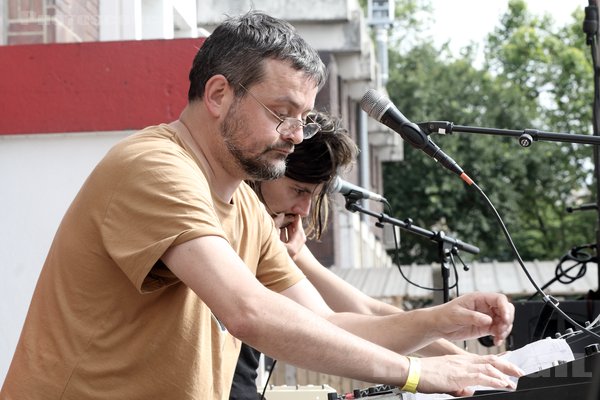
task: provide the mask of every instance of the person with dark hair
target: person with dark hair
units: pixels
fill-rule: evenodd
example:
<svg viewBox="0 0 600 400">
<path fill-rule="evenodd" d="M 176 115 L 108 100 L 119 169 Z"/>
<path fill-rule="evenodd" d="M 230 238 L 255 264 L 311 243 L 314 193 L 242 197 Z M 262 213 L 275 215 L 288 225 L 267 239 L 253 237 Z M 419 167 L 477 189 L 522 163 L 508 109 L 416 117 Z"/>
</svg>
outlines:
<svg viewBox="0 0 600 400">
<path fill-rule="evenodd" d="M 357 146 L 347 134 L 347 130 L 341 127 L 339 119 L 334 118 L 323 112 L 315 112 L 307 116 L 321 126 L 319 133 L 295 146 L 294 152 L 287 157 L 285 176 L 277 180 L 263 181 L 249 181 L 248 183 L 255 191 L 271 216 L 282 219 L 276 224 L 280 227 L 302 226 L 301 219 L 304 218 L 306 223 L 306 236 L 303 229 L 282 233 L 290 233 L 289 237 L 300 235 L 301 239 L 297 242 L 299 247 L 295 249 L 288 247 L 289 254 L 294 258 L 300 247 L 304 245 L 307 236 L 319 240 L 327 225 L 328 221 L 329 206 L 328 195 L 333 181 L 340 171 L 350 166 L 356 159 L 358 152 Z M 273 204 L 277 204 L 276 209 L 269 206 Z M 292 186 L 304 184 L 302 188 Z M 287 201 L 291 204 L 281 204 Z"/>
<path fill-rule="evenodd" d="M 305 244 L 307 237 L 319 240 L 327 225 L 329 208 L 328 192 L 334 179 L 341 170 L 347 168 L 355 161 L 358 151 L 356 145 L 348 135 L 346 130 L 340 126 L 340 120 L 322 112 L 310 113 L 309 118 L 321 126 L 321 130 L 313 137 L 295 146 L 294 152 L 288 156 L 285 175 L 277 180 L 263 181 L 248 181 L 275 222 L 276 227 L 280 230 L 280 238 L 284 242 L 289 254 L 303 271 L 303 264 L 295 260 L 300 248 L 310 253 Z M 243 343 L 233 379 L 230 400 L 256 400 L 257 390 L 256 384 L 257 372 L 261 352 Z M 303 225 L 303 218 L 307 224 L 306 234 Z"/>
<path fill-rule="evenodd" d="M 325 373 L 402 386 L 411 391 L 469 393 L 469 386 L 515 387 L 506 376 L 521 374 L 515 366 L 494 356 L 461 355 L 414 359 L 401 355 L 443 335 L 460 338 L 491 334 L 500 342 L 509 334 L 515 311 L 504 295 L 492 293 L 466 295 L 438 308 L 377 317 L 333 312 L 290 258 L 271 219 L 254 192 L 243 180 L 275 179 L 284 175 L 287 158 L 298 144 L 316 134 L 322 128 L 309 118 L 318 90 L 325 82 L 326 70 L 316 51 L 287 22 L 253 11 L 223 21 L 205 41 L 194 60 L 190 74 L 189 102 L 175 122 L 146 128 L 118 142 L 95 167 L 72 202 L 57 231 L 37 283 L 17 347 L 0 394 L 2 399 L 223 399 L 228 397 L 241 341 L 277 359 Z"/>
<path fill-rule="evenodd" d="M 304 141 L 296 146 L 294 152 L 288 157 L 285 176 L 276 180 L 247 182 L 255 191 L 280 230 L 280 238 L 285 244 L 290 256 L 331 308 L 337 312 L 352 312 L 370 315 L 389 315 L 404 311 L 396 307 L 368 296 L 355 288 L 336 275 L 318 261 L 306 245 L 307 238 L 319 240 L 327 227 L 329 194 L 333 180 L 344 170 L 349 168 L 356 159 L 358 151 L 357 147 L 348 134 L 347 130 L 341 127 L 340 120 L 322 112 L 308 115 L 323 128 L 310 140 Z M 246 344 L 242 344 L 230 395 L 230 400 L 256 400 L 257 396 L 256 378 L 261 353 Z M 435 356 L 450 354 L 467 354 L 466 351 L 444 339 L 440 339 L 416 351 L 420 355 Z M 305 233 L 303 220 L 307 228 Z"/>
</svg>

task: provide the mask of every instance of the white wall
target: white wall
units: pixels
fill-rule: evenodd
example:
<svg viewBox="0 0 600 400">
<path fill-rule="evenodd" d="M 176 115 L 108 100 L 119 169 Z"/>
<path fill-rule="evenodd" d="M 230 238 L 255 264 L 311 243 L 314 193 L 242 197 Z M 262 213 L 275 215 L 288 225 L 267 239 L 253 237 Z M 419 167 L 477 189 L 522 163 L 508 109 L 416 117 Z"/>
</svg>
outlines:
<svg viewBox="0 0 600 400">
<path fill-rule="evenodd" d="M 4 381 L 22 326 L 37 279 L 55 232 L 66 210 L 85 179 L 97 163 L 111 146 L 131 132 L 104 132 L 96 133 L 17 135 L 0 136 L 0 275 L 4 277 L 0 282 L 0 382 Z"/>
<path fill-rule="evenodd" d="M 361 213 L 354 213 L 344 210 L 339 210 L 337 216 L 339 223 L 339 239 L 336 243 L 338 247 L 336 249 L 336 259 L 339 263 L 334 267 L 343 268 L 390 268 L 394 265 L 392 259 L 387 253 L 383 243 L 376 239 L 375 235 L 371 231 L 370 224 L 374 224 L 376 220 L 372 218 L 366 222 L 361 220 Z"/>
<path fill-rule="evenodd" d="M 198 32 L 196 18 L 196 2 L 191 0 L 100 0 L 99 6 L 100 12 L 100 41 L 154 39 L 171 39 L 175 37 L 198 37 Z"/>
</svg>

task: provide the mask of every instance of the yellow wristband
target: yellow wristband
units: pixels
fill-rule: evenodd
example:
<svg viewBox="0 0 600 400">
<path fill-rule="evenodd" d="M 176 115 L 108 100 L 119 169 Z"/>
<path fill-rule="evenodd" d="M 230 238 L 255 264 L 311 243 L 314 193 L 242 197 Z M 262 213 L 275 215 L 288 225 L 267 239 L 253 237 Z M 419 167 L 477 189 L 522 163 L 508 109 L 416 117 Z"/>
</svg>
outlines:
<svg viewBox="0 0 600 400">
<path fill-rule="evenodd" d="M 420 379 L 421 369 L 421 362 L 419 358 L 411 357 L 407 357 L 409 361 L 409 365 L 408 376 L 405 385 L 401 389 L 402 391 L 406 391 L 411 393 L 415 393 Z"/>
</svg>

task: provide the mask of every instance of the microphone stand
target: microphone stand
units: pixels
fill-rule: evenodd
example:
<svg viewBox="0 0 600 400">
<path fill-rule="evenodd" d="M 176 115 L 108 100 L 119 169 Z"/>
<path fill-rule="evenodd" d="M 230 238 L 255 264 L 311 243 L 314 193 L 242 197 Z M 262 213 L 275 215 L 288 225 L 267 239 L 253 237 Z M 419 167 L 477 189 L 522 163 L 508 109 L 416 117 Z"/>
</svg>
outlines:
<svg viewBox="0 0 600 400">
<path fill-rule="evenodd" d="M 494 135 L 500 136 L 517 137 L 519 144 L 523 147 L 530 147 L 534 141 L 544 140 L 545 141 L 573 143 L 594 145 L 595 165 L 596 174 L 600 173 L 599 157 L 596 155 L 600 149 L 597 145 L 600 145 L 600 136 L 583 135 L 579 134 L 561 133 L 557 133 L 542 131 L 535 129 L 526 129 L 521 131 L 515 130 L 502 129 L 456 125 L 452 122 L 446 121 L 430 121 L 416 124 L 428 135 L 433 133 L 446 134 L 452 134 L 454 131 L 461 132 Z M 600 232 L 597 228 L 596 233 L 597 244 L 600 245 Z M 597 176 L 597 192 L 600 193 L 600 184 Z M 598 281 L 600 286 L 600 268 L 598 268 Z M 600 226 L 600 220 L 596 223 Z M 600 198 L 598 200 L 600 205 Z"/>
<path fill-rule="evenodd" d="M 589 0 L 589 6 L 585 8 L 585 17 L 583 23 L 583 30 L 586 35 L 586 44 L 590 45 L 594 74 L 593 120 L 593 133 L 597 138 L 600 134 L 600 81 L 600 70 L 599 63 L 600 45 L 598 39 L 599 16 L 598 13 L 597 0 Z M 597 195 L 596 202 L 597 218 L 596 241 L 596 255 L 600 246 L 600 147 L 594 147 L 594 167 L 596 179 L 596 191 Z M 597 270 L 599 286 L 595 293 L 595 297 L 600 296 L 600 266 Z"/>
<path fill-rule="evenodd" d="M 458 254 L 458 250 L 462 250 L 472 254 L 478 254 L 480 249 L 473 245 L 466 243 L 447 235 L 443 231 L 435 232 L 422 228 L 413 224 L 411 219 L 407 219 L 403 221 L 393 218 L 384 213 L 378 213 L 368 210 L 356 202 L 362 198 L 359 194 L 351 192 L 344 196 L 346 200 L 345 205 L 346 209 L 352 212 L 359 212 L 377 218 L 380 227 L 385 223 L 389 223 L 402 229 L 430 239 L 438 244 L 441 267 L 443 299 L 444 303 L 449 301 L 449 283 L 450 269 L 449 265 L 452 254 Z"/>
<path fill-rule="evenodd" d="M 542 131 L 535 129 L 516 130 L 502 129 L 456 125 L 452 122 L 446 121 L 429 121 L 416 124 L 428 135 L 433 133 L 444 134 L 452 134 L 454 131 L 459 132 L 483 134 L 512 137 L 517 137 L 519 144 L 523 147 L 530 147 L 534 141 L 545 141 L 600 145 L 600 137 L 596 136 L 566 133 L 557 133 Z"/>
</svg>

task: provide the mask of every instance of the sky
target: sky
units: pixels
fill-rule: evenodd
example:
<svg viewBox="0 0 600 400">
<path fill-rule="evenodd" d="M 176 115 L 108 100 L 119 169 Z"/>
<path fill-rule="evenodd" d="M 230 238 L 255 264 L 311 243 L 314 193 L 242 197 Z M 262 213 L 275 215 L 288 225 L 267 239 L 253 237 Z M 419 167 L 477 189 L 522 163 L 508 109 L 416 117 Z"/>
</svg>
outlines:
<svg viewBox="0 0 600 400">
<path fill-rule="evenodd" d="M 450 47 L 455 54 L 459 49 L 467 45 L 472 41 L 480 42 L 499 22 L 500 16 L 508 9 L 508 0 L 430 0 L 434 11 L 434 17 L 428 32 L 438 45 L 450 40 Z M 526 0 L 529 10 L 534 14 L 538 15 L 549 14 L 555 21 L 557 25 L 563 25 L 571 20 L 571 14 L 578 6 L 583 9 L 590 4 L 588 0 Z"/>
</svg>

